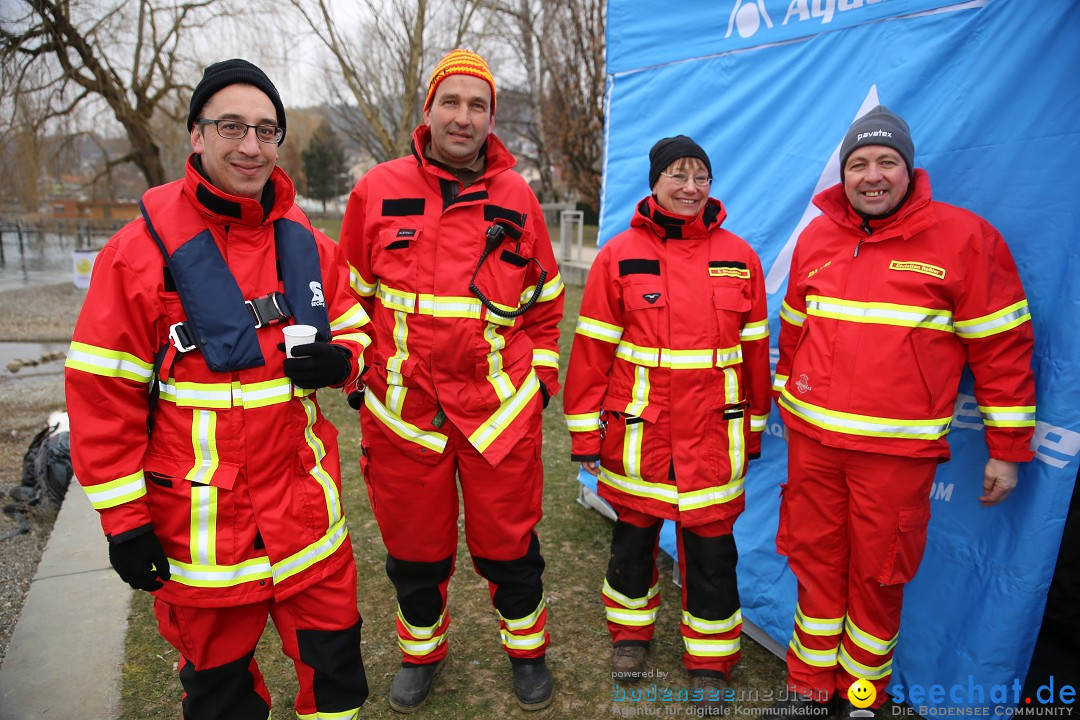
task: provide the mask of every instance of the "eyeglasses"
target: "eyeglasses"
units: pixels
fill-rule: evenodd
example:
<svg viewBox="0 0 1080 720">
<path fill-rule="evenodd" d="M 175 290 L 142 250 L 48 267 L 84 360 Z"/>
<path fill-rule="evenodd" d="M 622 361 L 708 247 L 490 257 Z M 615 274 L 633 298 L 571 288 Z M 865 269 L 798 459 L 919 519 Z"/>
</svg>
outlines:
<svg viewBox="0 0 1080 720">
<path fill-rule="evenodd" d="M 680 186 L 687 184 L 687 182 L 692 180 L 694 185 L 701 187 L 708 187 L 714 179 L 708 176 L 699 175 L 691 177 L 683 173 L 669 173 L 661 172 L 660 174 L 671 179 L 676 184 Z"/>
<path fill-rule="evenodd" d="M 254 129 L 257 140 L 266 143 L 280 143 L 284 134 L 284 128 L 274 125 L 252 125 L 235 120 L 227 119 L 220 119 L 214 120 L 203 118 L 198 120 L 196 124 L 201 126 L 210 125 L 216 125 L 218 135 L 224 139 L 237 140 L 243 139 L 250 129 Z"/>
</svg>

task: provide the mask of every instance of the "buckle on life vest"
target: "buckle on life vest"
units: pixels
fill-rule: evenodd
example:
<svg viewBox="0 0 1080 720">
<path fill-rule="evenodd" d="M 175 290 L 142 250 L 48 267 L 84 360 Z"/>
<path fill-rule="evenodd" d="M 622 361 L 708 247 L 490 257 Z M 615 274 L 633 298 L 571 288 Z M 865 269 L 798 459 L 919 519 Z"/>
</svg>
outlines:
<svg viewBox="0 0 1080 720">
<path fill-rule="evenodd" d="M 260 328 L 270 323 L 282 322 L 290 318 L 292 314 L 284 295 L 279 292 L 274 292 L 245 302 L 252 315 L 255 328 Z"/>
<path fill-rule="evenodd" d="M 195 349 L 197 346 L 194 339 L 191 335 L 186 323 L 179 322 L 172 325 L 169 330 L 169 339 L 171 344 L 181 353 L 185 353 Z"/>
</svg>

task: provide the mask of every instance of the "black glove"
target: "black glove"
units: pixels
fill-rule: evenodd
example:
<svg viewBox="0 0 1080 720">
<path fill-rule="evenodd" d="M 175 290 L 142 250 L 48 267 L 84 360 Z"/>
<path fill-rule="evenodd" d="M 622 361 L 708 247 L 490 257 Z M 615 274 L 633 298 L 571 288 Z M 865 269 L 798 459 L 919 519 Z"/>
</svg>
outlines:
<svg viewBox="0 0 1080 720">
<path fill-rule="evenodd" d="M 111 564 L 118 575 L 134 589 L 149 591 L 158 590 L 164 585 L 161 581 L 169 580 L 171 576 L 167 558 L 159 540 L 152 529 L 119 542 L 109 542 L 109 556 Z"/>
<path fill-rule="evenodd" d="M 306 389 L 314 389 L 341 384 L 345 381 L 351 370 L 351 352 L 344 347 L 327 342 L 317 342 L 296 346 L 292 350 L 294 357 L 284 359 L 284 372 L 296 386 Z"/>
</svg>

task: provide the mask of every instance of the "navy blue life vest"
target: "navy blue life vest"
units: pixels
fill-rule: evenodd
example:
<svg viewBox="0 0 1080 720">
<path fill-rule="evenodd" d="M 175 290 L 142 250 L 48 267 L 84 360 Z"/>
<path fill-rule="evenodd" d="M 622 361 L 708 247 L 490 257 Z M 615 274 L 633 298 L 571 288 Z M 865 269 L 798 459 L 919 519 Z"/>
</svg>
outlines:
<svg viewBox="0 0 1080 720">
<path fill-rule="evenodd" d="M 174 282 L 187 318 L 188 333 L 212 372 L 228 372 L 265 365 L 265 361 L 257 339 L 253 316 L 238 285 L 202 216 L 182 195 L 181 181 L 148 190 L 139 204 L 149 232 L 159 246 Z M 322 277 L 318 251 L 312 230 L 296 220 L 281 217 L 273 223 L 277 258 L 289 309 L 296 323 L 315 326 L 318 341 L 330 341 L 330 324 L 322 288 Z M 158 219 L 166 215 L 167 222 L 152 223 L 151 214 Z"/>
</svg>

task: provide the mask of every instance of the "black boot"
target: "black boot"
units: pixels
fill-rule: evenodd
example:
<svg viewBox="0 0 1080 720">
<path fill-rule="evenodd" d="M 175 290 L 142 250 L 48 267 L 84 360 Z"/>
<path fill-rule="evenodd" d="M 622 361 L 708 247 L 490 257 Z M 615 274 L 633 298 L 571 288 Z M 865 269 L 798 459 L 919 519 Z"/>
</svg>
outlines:
<svg viewBox="0 0 1080 720">
<path fill-rule="evenodd" d="M 761 720 L 825 720 L 831 716 L 835 709 L 837 704 L 835 696 L 825 703 L 816 702 L 805 695 L 793 695 L 789 698 L 775 703 L 761 716 Z"/>
<path fill-rule="evenodd" d="M 543 658 L 539 658 L 538 662 L 518 663 L 512 663 L 514 692 L 518 703 L 521 708 L 528 711 L 535 711 L 547 707 L 551 702 L 553 690 L 553 680 Z"/>
<path fill-rule="evenodd" d="M 431 692 L 433 681 L 444 663 L 444 659 L 435 663 L 419 665 L 403 665 L 393 679 L 389 692 L 389 703 L 392 709 L 401 713 L 411 713 L 420 709 Z"/>
</svg>

